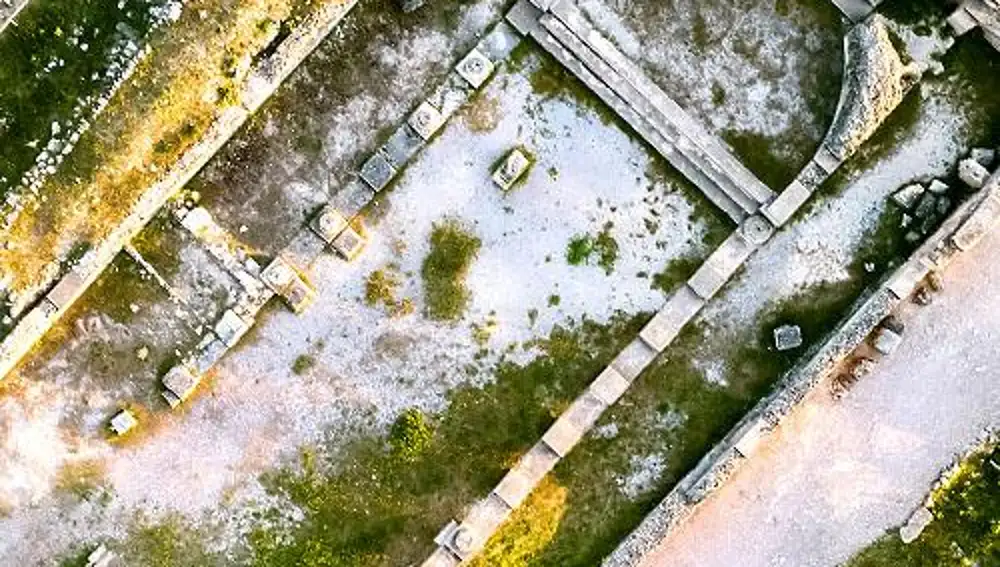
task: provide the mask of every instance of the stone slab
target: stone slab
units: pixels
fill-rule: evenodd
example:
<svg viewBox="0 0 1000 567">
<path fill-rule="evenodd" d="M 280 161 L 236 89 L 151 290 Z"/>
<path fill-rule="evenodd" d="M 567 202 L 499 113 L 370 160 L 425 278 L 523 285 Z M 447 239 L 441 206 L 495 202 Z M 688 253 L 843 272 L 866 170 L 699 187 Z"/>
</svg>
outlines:
<svg viewBox="0 0 1000 567">
<path fill-rule="evenodd" d="M 327 243 L 332 243 L 335 238 L 348 226 L 348 220 L 335 208 L 329 205 L 325 205 L 319 212 L 311 222 L 310 225 L 314 233 Z"/>
<path fill-rule="evenodd" d="M 376 151 L 362 166 L 359 174 L 362 180 L 364 181 L 376 192 L 380 191 L 388 185 L 396 174 L 396 170 L 385 155 L 380 151 Z"/>
<path fill-rule="evenodd" d="M 735 232 L 723 242 L 720 247 L 711 254 L 705 262 L 687 282 L 694 292 L 704 299 L 707 300 L 714 296 L 729 280 L 749 257 L 755 249 L 739 232 Z"/>
<path fill-rule="evenodd" d="M 489 78 L 493 73 L 495 69 L 495 64 L 483 53 L 477 49 L 473 49 L 456 65 L 455 69 L 458 74 L 464 79 L 475 89 L 480 88 Z"/>
<path fill-rule="evenodd" d="M 959 250 L 967 251 L 976 246 L 982 239 L 997 223 L 1000 218 L 1000 197 L 995 190 L 988 195 L 972 214 L 952 236 L 951 241 Z M 992 186 L 1000 180 L 1000 173 L 994 175 L 994 181 L 990 181 Z"/>
<path fill-rule="evenodd" d="M 235 346 L 239 340 L 249 329 L 251 324 L 240 317 L 231 309 L 227 309 L 223 314 L 213 329 L 217 337 L 224 343 L 230 347 Z"/>
<path fill-rule="evenodd" d="M 86 287 L 86 282 L 84 276 L 75 270 L 69 270 L 48 293 L 46 297 L 52 304 L 61 309 L 70 305 Z"/>
<path fill-rule="evenodd" d="M 463 106 L 470 98 L 474 90 L 464 78 L 460 77 L 456 72 L 448 76 L 441 84 L 436 87 L 434 92 L 425 100 L 430 104 L 439 110 L 442 115 L 445 119 L 449 118 Z"/>
<path fill-rule="evenodd" d="M 544 12 L 528 0 L 519 0 L 506 14 L 506 19 L 517 32 L 524 36 L 531 36 L 544 31 L 539 23 L 539 18 Z"/>
<path fill-rule="evenodd" d="M 325 251 L 327 244 L 311 229 L 302 228 L 279 254 L 285 262 L 301 272 L 308 272 L 316 261 Z"/>
<path fill-rule="evenodd" d="M 429 141 L 440 129 L 444 125 L 446 118 L 439 109 L 434 106 L 428 101 L 423 101 L 408 118 L 407 125 L 417 136 L 425 141 Z"/>
<path fill-rule="evenodd" d="M 607 407 L 607 403 L 585 390 L 556 420 L 543 436 L 542 440 L 551 450 L 563 459 L 593 426 Z"/>
<path fill-rule="evenodd" d="M 608 366 L 590 385 L 589 390 L 592 394 L 608 406 L 613 405 L 627 390 L 631 382 L 628 380 L 612 367 Z"/>
<path fill-rule="evenodd" d="M 333 242 L 331 246 L 338 254 L 346 260 L 350 261 L 357 257 L 363 249 L 365 244 L 365 240 L 353 227 L 347 226 L 337 237 Z"/>
<path fill-rule="evenodd" d="M 516 509 L 524 500 L 545 475 L 555 467 L 559 460 L 559 456 L 545 443 L 539 442 L 530 449 L 504 477 L 492 492 L 512 509 Z"/>
<path fill-rule="evenodd" d="M 930 273 L 930 267 L 924 263 L 912 262 L 907 262 L 892 274 L 892 276 L 886 281 L 885 286 L 898 299 L 905 299 L 912 295 L 920 283 Z"/>
<path fill-rule="evenodd" d="M 491 60 L 495 62 L 499 62 L 508 58 L 513 51 L 521 42 L 522 38 L 512 26 L 505 22 L 501 21 L 483 38 L 477 46 L 478 50 Z"/>
<path fill-rule="evenodd" d="M 630 381 L 634 381 L 641 373 L 655 358 L 658 352 L 654 350 L 641 338 L 636 338 L 623 349 L 621 353 L 611 362 L 611 366 L 625 378 Z"/>
<path fill-rule="evenodd" d="M 191 362 L 191 368 L 192 372 L 199 375 L 203 375 L 210 371 L 222 358 L 228 352 L 229 348 L 227 345 L 217 338 L 213 338 L 209 342 L 200 348 L 197 354 Z"/>
<path fill-rule="evenodd" d="M 194 374 L 186 365 L 182 363 L 171 368 L 163 377 L 161 381 L 166 390 L 163 394 L 163 396 L 172 408 L 176 407 L 185 400 L 188 399 L 200 382 L 200 377 Z"/>
<path fill-rule="evenodd" d="M 795 180 L 779 195 L 762 209 L 762 214 L 772 223 L 777 227 L 783 226 L 794 214 L 811 196 L 811 192 L 799 181 Z"/>
<path fill-rule="evenodd" d="M 835 155 L 824 142 L 819 148 L 811 161 L 828 174 L 832 174 L 843 162 L 843 157 Z"/>
<path fill-rule="evenodd" d="M 687 285 L 681 285 L 670 297 L 660 310 L 640 332 L 640 337 L 653 349 L 657 352 L 662 352 L 674 340 L 681 330 L 697 313 L 705 304 L 705 300 L 700 297 Z"/>
<path fill-rule="evenodd" d="M 338 210 L 347 218 L 352 218 L 362 211 L 374 198 L 375 193 L 373 189 L 359 179 L 353 179 L 345 186 L 336 192 L 332 197 L 329 204 Z"/>
<path fill-rule="evenodd" d="M 438 547 L 421 565 L 421 567 L 456 567 L 460 564 L 460 560 L 449 551 L 442 547 Z"/>
<path fill-rule="evenodd" d="M 472 506 L 463 522 L 458 526 L 448 548 L 464 559 L 471 558 L 483 548 L 491 535 L 495 532 L 510 515 L 511 509 L 493 493 Z"/>
</svg>

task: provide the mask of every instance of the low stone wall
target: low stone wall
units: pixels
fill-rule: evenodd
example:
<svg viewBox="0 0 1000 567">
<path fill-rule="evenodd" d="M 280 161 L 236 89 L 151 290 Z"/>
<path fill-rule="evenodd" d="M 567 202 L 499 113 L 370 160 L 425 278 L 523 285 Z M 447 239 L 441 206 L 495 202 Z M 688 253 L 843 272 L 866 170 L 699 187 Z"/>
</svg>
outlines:
<svg viewBox="0 0 1000 567">
<path fill-rule="evenodd" d="M 970 249 L 1000 222 L 1000 168 L 980 192 L 958 208 L 943 224 L 910 258 L 864 299 L 847 319 L 843 321 L 826 341 L 785 376 L 774 392 L 755 406 L 699 463 L 619 546 L 603 563 L 604 567 L 635 566 L 703 501 L 726 482 L 746 459 L 752 456 L 756 448 L 839 364 L 862 344 L 880 322 L 904 300 L 910 297 L 930 272 L 943 270 L 959 254 Z"/>
<path fill-rule="evenodd" d="M 38 304 L 22 317 L 0 345 L 0 379 L 6 376 L 44 334 L 90 286 L 123 248 L 153 217 L 161 207 L 191 179 L 229 140 L 255 111 L 320 43 L 353 8 L 358 0 L 337 0 L 327 4 L 293 31 L 282 43 L 271 57 L 260 62 L 250 75 L 240 96 L 240 103 L 221 112 L 203 138 L 181 156 L 177 163 L 132 206 L 132 212 L 110 235 L 88 252 L 70 272 L 64 275 Z"/>
</svg>

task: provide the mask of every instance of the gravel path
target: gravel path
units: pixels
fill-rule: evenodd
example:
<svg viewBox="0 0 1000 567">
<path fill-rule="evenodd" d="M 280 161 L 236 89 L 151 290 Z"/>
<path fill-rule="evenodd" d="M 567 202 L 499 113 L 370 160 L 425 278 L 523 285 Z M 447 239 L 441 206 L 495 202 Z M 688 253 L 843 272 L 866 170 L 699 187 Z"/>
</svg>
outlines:
<svg viewBox="0 0 1000 567">
<path fill-rule="evenodd" d="M 809 404 L 799 409 L 743 469 L 644 561 L 647 566 L 825 566 L 839 564 L 886 530 L 901 524 L 919 503 L 939 473 L 987 427 L 1000 425 L 1000 392 L 997 387 L 996 357 L 1000 336 L 1000 267 L 989 262 L 1000 250 L 1000 234 L 995 233 L 975 251 L 954 263 L 946 275 L 946 290 L 927 309 L 908 305 L 902 317 L 907 326 L 904 344 L 838 403 L 831 400 L 825 388 L 818 389 Z"/>
</svg>

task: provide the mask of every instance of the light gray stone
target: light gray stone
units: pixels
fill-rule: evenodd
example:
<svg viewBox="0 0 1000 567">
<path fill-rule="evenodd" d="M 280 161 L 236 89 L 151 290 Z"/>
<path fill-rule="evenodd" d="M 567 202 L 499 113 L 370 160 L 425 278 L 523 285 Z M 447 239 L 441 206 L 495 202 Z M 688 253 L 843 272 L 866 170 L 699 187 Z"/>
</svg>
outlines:
<svg viewBox="0 0 1000 567">
<path fill-rule="evenodd" d="M 217 337 L 229 347 L 235 346 L 239 340 L 250 328 L 250 323 L 238 316 L 232 309 L 228 309 L 223 314 L 213 329 Z"/>
<path fill-rule="evenodd" d="M 902 336 L 894 331 L 884 327 L 880 327 L 876 332 L 873 346 L 878 352 L 884 355 L 891 355 L 902 342 Z"/>
<path fill-rule="evenodd" d="M 977 162 L 985 168 L 991 167 L 996 157 L 996 150 L 988 148 L 975 148 L 970 151 L 970 158 Z"/>
<path fill-rule="evenodd" d="M 899 534 L 901 541 L 905 544 L 909 544 L 916 540 L 927 526 L 932 522 L 934 518 L 932 512 L 927 508 L 922 506 L 913 513 L 899 530 Z"/>
<path fill-rule="evenodd" d="M 521 149 L 514 148 L 492 174 L 492 180 L 497 185 L 505 192 L 510 191 L 517 182 L 525 175 L 526 175 L 532 164 L 530 159 Z"/>
<path fill-rule="evenodd" d="M 442 126 L 447 118 L 436 108 L 428 102 L 424 100 L 418 107 L 408 118 L 408 125 L 422 138 L 428 142 Z"/>
<path fill-rule="evenodd" d="M 627 345 L 612 362 L 611 366 L 625 378 L 630 381 L 634 381 L 641 373 L 655 358 L 658 353 L 654 350 L 642 339 L 637 338 Z"/>
<path fill-rule="evenodd" d="M 424 139 L 408 124 L 403 124 L 395 131 L 386 143 L 382 146 L 381 151 L 388 159 L 397 171 L 401 170 L 416 154 L 424 146 Z"/>
<path fill-rule="evenodd" d="M 774 226 L 779 227 L 784 225 L 794 214 L 811 196 L 811 192 L 800 182 L 797 180 L 791 183 L 787 188 L 772 201 L 762 208 L 762 214 L 767 217 Z"/>
<path fill-rule="evenodd" d="M 462 60 L 456 67 L 458 74 L 470 84 L 473 88 L 477 89 L 483 85 L 493 73 L 495 69 L 494 63 L 487 58 L 484 54 L 477 49 L 473 49 Z"/>
<path fill-rule="evenodd" d="M 928 187 L 928 191 L 936 195 L 942 195 L 948 192 L 950 188 L 947 184 L 937 179 L 931 181 Z"/>
<path fill-rule="evenodd" d="M 742 265 L 755 249 L 739 232 L 735 232 L 716 250 L 709 257 L 688 281 L 693 291 L 706 300 L 714 296 Z"/>
<path fill-rule="evenodd" d="M 892 200 L 903 209 L 910 210 L 918 203 L 925 193 L 925 188 L 920 184 L 915 183 L 904 187 L 892 194 Z"/>
<path fill-rule="evenodd" d="M 697 313 L 704 306 L 705 301 L 700 297 L 687 285 L 683 285 L 674 292 L 660 310 L 640 332 L 640 338 L 657 352 L 661 352 L 674 340 L 681 330 Z"/>
<path fill-rule="evenodd" d="M 331 206 L 327 205 L 317 214 L 310 226 L 318 236 L 328 243 L 332 243 L 341 232 L 348 227 L 348 221 L 338 210 Z"/>
<path fill-rule="evenodd" d="M 542 441 L 558 455 L 563 458 L 574 448 L 579 441 L 593 426 L 607 407 L 605 403 L 587 390 L 575 400 L 556 420 L 543 436 Z"/>
<path fill-rule="evenodd" d="M 608 406 L 613 405 L 627 390 L 631 383 L 616 370 L 609 365 L 591 384 L 589 389 L 592 394 Z"/>
<path fill-rule="evenodd" d="M 970 158 L 960 161 L 958 169 L 958 176 L 965 184 L 974 189 L 981 189 L 985 184 L 989 176 L 988 170 L 978 162 Z"/>
<path fill-rule="evenodd" d="M 171 368 L 163 377 L 161 381 L 165 389 L 162 395 L 171 408 L 175 408 L 190 397 L 200 382 L 200 377 L 194 374 L 186 365 L 182 363 Z"/>
<path fill-rule="evenodd" d="M 767 242 L 773 236 L 775 227 L 768 219 L 763 216 L 755 215 L 746 219 L 741 226 L 740 229 L 746 241 L 755 246 L 759 246 Z"/>
<path fill-rule="evenodd" d="M 353 179 L 346 186 L 342 188 L 333 195 L 329 203 L 333 207 L 340 211 L 347 218 L 352 218 L 364 209 L 374 198 L 375 193 L 371 187 L 359 179 Z"/>
<path fill-rule="evenodd" d="M 110 422 L 110 428 L 116 435 L 121 436 L 128 432 L 138 425 L 138 421 L 130 411 L 123 409 L 112 418 Z"/>
<path fill-rule="evenodd" d="M 775 348 L 779 351 L 788 351 L 799 347 L 803 344 L 803 340 L 800 326 L 788 324 L 780 326 L 774 329 L 773 333 L 774 337 Z"/>
<path fill-rule="evenodd" d="M 559 461 L 559 456 L 545 443 L 539 442 L 530 449 L 504 477 L 496 487 L 493 492 L 512 509 L 516 509 L 527 497 L 534 488 L 548 472 L 552 470 Z"/>
<path fill-rule="evenodd" d="M 333 249 L 339 253 L 345 260 L 350 261 L 357 257 L 364 248 L 365 242 L 364 238 L 352 227 L 349 226 L 339 234 L 332 244 Z"/>
</svg>

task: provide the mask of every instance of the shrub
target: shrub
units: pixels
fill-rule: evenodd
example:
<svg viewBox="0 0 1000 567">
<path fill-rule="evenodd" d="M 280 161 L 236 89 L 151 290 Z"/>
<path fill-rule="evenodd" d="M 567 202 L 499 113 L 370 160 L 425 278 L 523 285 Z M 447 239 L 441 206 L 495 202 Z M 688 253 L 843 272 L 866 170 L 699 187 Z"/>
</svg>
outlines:
<svg viewBox="0 0 1000 567">
<path fill-rule="evenodd" d="M 430 445 L 433 435 L 433 429 L 422 412 L 416 408 L 411 408 L 404 411 L 397 419 L 391 428 L 389 440 L 393 453 L 405 460 L 412 461 L 419 457 Z"/>
</svg>

